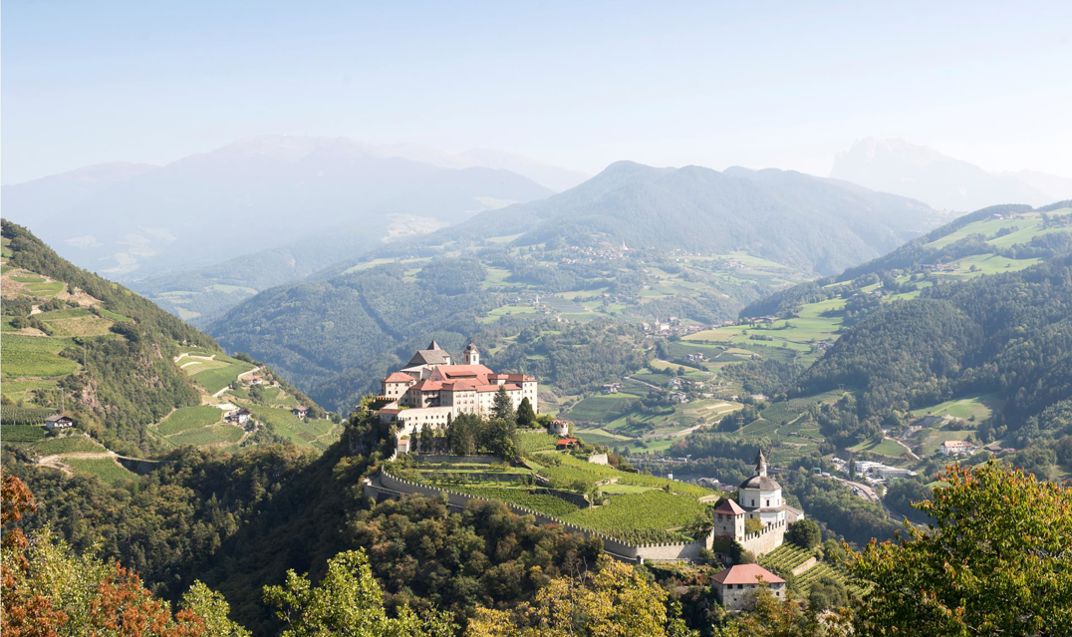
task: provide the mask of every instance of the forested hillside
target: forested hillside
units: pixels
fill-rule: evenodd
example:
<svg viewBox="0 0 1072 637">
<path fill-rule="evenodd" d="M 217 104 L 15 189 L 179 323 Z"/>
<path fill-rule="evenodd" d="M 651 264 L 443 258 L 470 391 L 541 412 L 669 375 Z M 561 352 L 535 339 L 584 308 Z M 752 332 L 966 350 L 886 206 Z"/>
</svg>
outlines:
<svg viewBox="0 0 1072 637">
<path fill-rule="evenodd" d="M 309 398 L 268 369 L 251 360 L 228 357 L 211 338 L 127 289 L 72 265 L 22 227 L 3 221 L 3 435 L 5 446 L 14 447 L 30 461 L 39 461 L 60 471 L 94 474 L 111 481 L 132 479 L 133 475 L 116 462 L 115 454 L 144 457 L 184 446 L 228 448 L 289 439 L 302 446 L 325 448 L 339 429 Z M 68 431 L 45 432 L 44 419 L 53 414 L 69 416 L 75 425 Z M 225 419 L 225 414 L 240 407 L 251 409 L 255 423 L 245 427 Z M 312 416 L 303 422 L 291 414 L 292 407 L 309 406 Z"/>
<path fill-rule="evenodd" d="M 1072 408 L 1072 309 L 1072 257 L 1066 256 L 1021 272 L 997 275 L 923 290 L 919 299 L 896 301 L 873 312 L 845 332 L 830 351 L 802 376 L 799 392 L 816 393 L 839 387 L 858 390 L 857 413 L 863 419 L 878 417 L 892 411 L 906 411 L 966 394 L 990 394 L 1003 406 L 979 432 L 985 438 L 1009 436 L 1021 445 L 1041 443 L 1040 436 L 1072 434 L 1072 421 L 1055 416 Z"/>
<path fill-rule="evenodd" d="M 967 456 L 974 463 L 994 454 L 1044 477 L 1060 477 L 1072 469 L 1072 347 L 1072 205 L 1062 202 L 1037 209 L 1024 206 L 998 206 L 971 213 L 917 239 L 883 257 L 828 278 L 791 287 L 746 307 L 738 323 L 685 336 L 677 349 L 719 356 L 709 370 L 714 382 L 755 394 L 744 408 L 720 421 L 716 431 L 700 431 L 673 448 L 719 473 L 734 472 L 740 460 L 725 450 L 760 435 L 768 438 L 774 460 L 788 466 L 835 472 L 836 480 L 860 480 L 851 463 L 863 460 L 873 467 L 865 478 L 888 490 L 886 504 L 899 514 L 910 512 L 907 503 L 925 493 L 930 476 L 950 457 Z M 846 515 L 818 516 L 833 526 Z M 721 362 L 733 350 L 739 359 Z M 891 472 L 904 479 L 887 481 Z"/>
<path fill-rule="evenodd" d="M 676 318 L 693 325 L 711 325 L 734 317 L 742 306 L 779 288 L 868 259 L 935 225 L 937 216 L 920 203 L 798 173 L 733 169 L 722 173 L 700 168 L 660 169 L 622 161 L 575 188 L 545 200 L 489 212 L 424 238 L 385 246 L 368 257 L 343 261 L 303 283 L 267 290 L 211 324 L 208 329 L 231 351 L 245 351 L 278 367 L 318 401 L 343 410 L 351 408 L 360 394 L 373 388 L 384 372 L 432 336 L 454 349 L 477 337 L 493 363 L 553 376 L 547 379 L 560 392 L 571 394 L 617 379 L 638 366 L 615 354 L 599 362 L 579 387 L 569 384 L 570 373 L 557 374 L 577 352 L 554 334 L 591 322 L 636 326 Z M 542 333 L 551 337 L 532 347 Z"/>
</svg>

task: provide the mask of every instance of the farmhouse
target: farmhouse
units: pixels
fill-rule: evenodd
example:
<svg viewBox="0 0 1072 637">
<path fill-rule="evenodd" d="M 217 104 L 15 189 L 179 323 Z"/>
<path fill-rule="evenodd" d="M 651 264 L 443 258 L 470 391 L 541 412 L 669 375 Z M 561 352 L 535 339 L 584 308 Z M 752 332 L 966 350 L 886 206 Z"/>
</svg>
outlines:
<svg viewBox="0 0 1072 637">
<path fill-rule="evenodd" d="M 735 611 L 752 609 L 755 602 L 755 591 L 761 587 L 767 587 L 774 596 L 779 599 L 785 599 L 786 581 L 757 564 L 738 564 L 720 572 L 713 577 L 713 584 L 717 594 L 724 608 Z"/>
<path fill-rule="evenodd" d="M 943 456 L 957 456 L 970 454 L 974 451 L 975 447 L 972 443 L 964 440 L 949 440 L 943 442 L 940 451 Z"/>
<path fill-rule="evenodd" d="M 301 420 L 305 420 L 309 412 L 309 408 L 304 406 L 298 406 L 291 410 L 293 415 Z"/>
<path fill-rule="evenodd" d="M 239 408 L 226 414 L 225 421 L 232 422 L 240 425 L 244 425 L 251 419 L 251 412 L 244 408 Z"/>
<path fill-rule="evenodd" d="M 74 426 L 75 422 L 73 419 L 67 416 L 59 414 L 54 414 L 47 417 L 44 422 L 44 427 L 50 431 L 65 430 Z"/>
<path fill-rule="evenodd" d="M 387 375 L 382 382 L 381 399 L 384 403 L 377 412 L 383 421 L 396 421 L 402 424 L 398 433 L 401 453 L 408 451 L 408 437 L 426 427 L 437 429 L 446 427 L 457 415 L 467 413 L 485 416 L 492 412 L 496 393 L 503 388 L 516 410 L 523 399 L 527 398 L 534 411 L 538 411 L 538 383 L 535 377 L 523 374 L 497 373 L 480 363 L 480 353 L 475 343 L 470 342 L 463 352 L 463 364 L 455 364 L 453 357 L 433 340 L 427 348 L 417 351 L 404 368 Z"/>
</svg>

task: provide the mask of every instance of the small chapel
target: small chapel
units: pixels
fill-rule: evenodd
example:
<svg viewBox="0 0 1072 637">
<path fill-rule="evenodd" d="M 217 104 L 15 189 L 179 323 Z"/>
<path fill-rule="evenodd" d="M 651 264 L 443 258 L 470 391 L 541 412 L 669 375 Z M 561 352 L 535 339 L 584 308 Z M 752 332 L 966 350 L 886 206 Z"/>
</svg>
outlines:
<svg viewBox="0 0 1072 637">
<path fill-rule="evenodd" d="M 745 521 L 751 519 L 757 520 L 763 525 L 759 534 L 776 531 L 783 535 L 787 525 L 804 518 L 803 511 L 790 506 L 784 500 L 781 485 L 773 478 L 768 475 L 768 464 L 765 456 L 760 449 L 757 454 L 755 473 L 739 485 L 736 499 L 729 497 L 722 499 L 714 509 L 714 533 L 718 536 L 729 537 L 740 543 L 748 538 Z"/>
</svg>

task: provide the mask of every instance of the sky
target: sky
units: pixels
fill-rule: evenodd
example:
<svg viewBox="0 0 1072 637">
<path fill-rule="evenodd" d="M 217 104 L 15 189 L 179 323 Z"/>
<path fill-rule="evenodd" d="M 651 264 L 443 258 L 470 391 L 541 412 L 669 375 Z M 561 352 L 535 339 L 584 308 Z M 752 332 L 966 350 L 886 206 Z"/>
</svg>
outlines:
<svg viewBox="0 0 1072 637">
<path fill-rule="evenodd" d="M 2 19 L 2 181 L 14 183 L 95 163 L 118 161 L 163 163 L 247 137 L 269 134 L 342 136 L 376 144 L 411 143 L 457 152 L 472 148 L 497 148 L 592 174 L 621 158 L 657 165 L 780 167 L 827 175 L 836 154 L 864 137 L 901 138 L 995 170 L 1035 169 L 1072 178 L 1072 2 L 625 2 L 308 2 L 161 0 L 132 2 L 51 0 L 5 0 Z"/>
</svg>

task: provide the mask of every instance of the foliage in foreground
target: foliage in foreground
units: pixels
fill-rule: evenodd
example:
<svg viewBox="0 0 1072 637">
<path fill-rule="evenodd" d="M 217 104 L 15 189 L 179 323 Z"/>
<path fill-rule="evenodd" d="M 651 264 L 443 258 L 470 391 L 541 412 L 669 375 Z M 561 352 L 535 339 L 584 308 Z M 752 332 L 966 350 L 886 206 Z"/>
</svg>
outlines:
<svg viewBox="0 0 1072 637">
<path fill-rule="evenodd" d="M 935 489 L 931 500 L 918 506 L 936 520 L 929 532 L 906 526 L 907 536 L 896 543 L 871 543 L 852 565 L 853 574 L 869 583 L 872 590 L 859 607 L 858 635 L 1067 635 L 1072 625 L 1072 489 L 1050 482 L 1041 482 L 1019 470 L 1008 470 L 992 462 L 972 470 L 950 466 L 942 479 L 948 485 Z"/>
<path fill-rule="evenodd" d="M 540 589 L 532 603 L 523 603 L 510 610 L 479 609 L 476 616 L 469 622 L 466 637 L 565 637 L 577 635 L 635 637 L 686 637 L 697 634 L 686 627 L 676 606 L 668 605 L 668 593 L 636 569 L 603 556 L 595 570 L 576 577 L 557 577 Z"/>
<path fill-rule="evenodd" d="M 341 552 L 329 561 L 326 574 L 315 587 L 307 576 L 288 571 L 285 585 L 264 587 L 265 601 L 276 607 L 278 616 L 285 626 L 281 637 L 309 637 L 330 635 L 344 637 L 450 637 L 456 630 L 449 614 L 433 613 L 422 619 L 406 606 L 402 606 L 395 617 L 389 617 L 385 609 L 383 594 L 373 574 L 364 550 Z"/>
<path fill-rule="evenodd" d="M 229 607 L 223 597 L 197 581 L 182 598 L 181 609 L 173 614 L 170 604 L 153 596 L 142 584 L 137 574 L 116 564 L 107 563 L 91 555 L 78 555 L 46 529 L 27 537 L 14 524 L 35 507 L 33 496 L 18 478 L 6 475 L 3 485 L 3 522 L 5 529 L 2 551 L 3 598 L 0 630 L 7 637 L 47 636 L 120 635 L 135 637 L 248 637 L 249 632 L 228 619 Z"/>
</svg>

